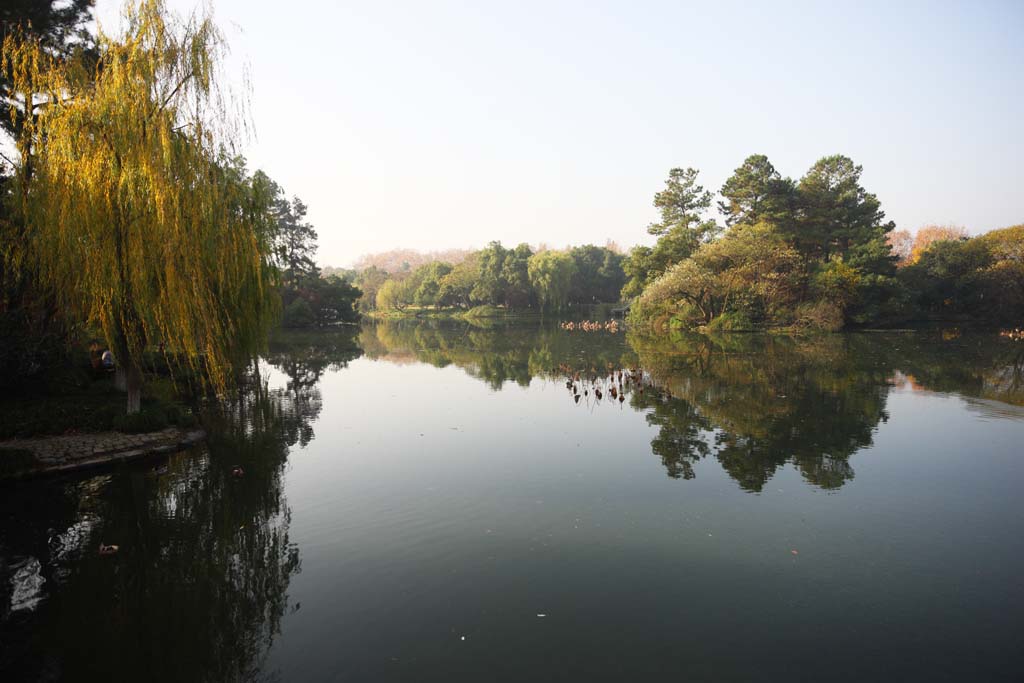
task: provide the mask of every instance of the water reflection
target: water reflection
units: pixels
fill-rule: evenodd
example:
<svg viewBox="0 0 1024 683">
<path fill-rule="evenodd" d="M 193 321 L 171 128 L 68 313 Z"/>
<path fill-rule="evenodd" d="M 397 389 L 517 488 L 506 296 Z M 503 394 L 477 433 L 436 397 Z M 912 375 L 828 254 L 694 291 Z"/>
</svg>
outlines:
<svg viewBox="0 0 1024 683">
<path fill-rule="evenodd" d="M 911 476 L 890 469 L 891 484 L 846 488 L 843 496 L 815 497 L 807 486 L 789 498 L 755 498 L 783 468 L 793 467 L 814 488 L 833 490 L 875 473 L 852 456 L 872 444 L 891 410 L 899 416 L 897 392 L 936 392 L 1014 419 L 1024 418 L 1024 345 L 990 335 L 864 334 L 802 339 L 762 335 L 648 337 L 565 331 L 556 326 L 421 322 L 368 324 L 358 331 L 275 337 L 264 360 L 247 368 L 237 389 L 208 417 L 208 446 L 152 466 L 0 490 L 0 680 L 123 679 L 219 681 L 270 679 L 276 664 L 300 669 L 310 659 L 326 668 L 340 658 L 351 671 L 380 671 L 408 653 L 444 663 L 436 670 L 455 671 L 469 651 L 450 629 L 480 625 L 476 664 L 483 672 L 495 662 L 535 673 L 543 664 L 521 654 L 550 646 L 552 660 L 593 661 L 596 653 L 662 662 L 650 635 L 667 622 L 679 633 L 709 628 L 708 615 L 735 614 L 711 626 L 709 643 L 725 643 L 738 627 L 766 647 L 761 656 L 790 651 L 795 640 L 771 641 L 779 634 L 833 633 L 853 614 L 857 634 L 872 633 L 901 653 L 916 642 L 893 630 L 886 605 L 918 609 L 915 625 L 943 623 L 930 610 L 948 609 L 967 630 L 994 623 L 984 641 L 1002 652 L 1013 631 L 993 620 L 1011 613 L 1002 592 L 979 606 L 976 594 L 947 599 L 986 563 L 992 585 L 1009 586 L 1020 555 L 1012 537 L 1013 463 L 977 468 L 974 488 L 961 487 L 963 460 L 935 464 L 931 452 L 943 445 L 925 434 Z M 457 368 L 504 395 L 453 391 L 444 411 L 423 408 L 424 387 L 407 386 L 439 373 L 383 373 L 367 362 L 338 376 L 362 378 L 358 399 L 324 377 L 362 354 L 383 362 Z M 498 435 L 450 430 L 451 421 L 424 437 L 418 419 L 481 414 L 509 410 L 490 426 Z M 394 426 L 374 447 L 351 448 L 340 458 L 300 458 L 322 415 L 320 445 L 345 437 L 353 446 Z M 703 579 L 676 583 L 672 593 L 638 591 L 681 567 Z M 306 513 L 296 504 L 295 533 L 283 479 L 289 458 L 295 466 L 288 491 L 314 500 Z M 577 440 L 558 421 L 566 416 L 581 418 L 570 428 L 629 417 Z M 692 655 L 719 665 L 740 660 L 709 645 Z M 338 404 L 351 414 L 352 437 L 327 422 Z M 809 504 L 821 502 L 815 533 L 806 532 L 802 517 Z M 707 473 L 721 469 L 736 483 L 723 495 Z M 832 562 L 813 566 L 814 582 L 793 559 L 813 556 Z M 318 541 L 298 551 L 304 513 Z M 915 594 L 938 565 L 950 580 Z M 892 507 L 889 518 L 866 513 L 880 498 Z M 791 610 L 798 604 L 834 609 L 827 615 Z M 534 620 L 551 613 L 580 615 L 577 621 Z M 100 543 L 119 545 L 116 555 L 99 556 Z M 892 584 L 878 584 L 882 571 L 903 576 Z M 925 469 L 938 479 L 913 489 Z M 413 680 L 421 664 L 401 659 Z M 378 466 L 392 452 L 402 467 Z M 891 447 L 875 464 L 904 455 Z M 989 620 L 960 620 L 972 608 Z M 525 410 L 522 400 L 541 401 L 540 410 Z M 856 541 L 882 527 L 886 537 Z M 867 556 L 879 572 L 860 572 Z M 838 656 L 815 645 L 824 662 Z M 438 619 L 438 603 L 454 612 Z M 995 428 L 983 438 L 1008 438 Z M 789 631 L 775 620 L 788 613 Z"/>
<path fill-rule="evenodd" d="M 340 335 L 320 344 L 297 338 L 275 342 L 266 361 L 286 374 L 286 386 L 270 387 L 264 365 L 251 365 L 236 390 L 206 416 L 210 437 L 206 447 L 177 455 L 156 466 L 138 466 L 84 479 L 45 482 L 5 489 L 0 497 L 0 671 L 4 680 L 89 680 L 246 681 L 268 678 L 262 666 L 286 612 L 301 608 L 288 602 L 288 583 L 301 567 L 299 549 L 289 540 L 290 510 L 283 491 L 282 477 L 290 448 L 314 438 L 311 424 L 322 408 L 317 381 L 326 368 L 340 367 L 359 354 L 351 335 Z M 105 556 L 98 553 L 99 544 L 117 544 L 119 552 Z"/>
<path fill-rule="evenodd" d="M 590 410 L 600 403 L 615 405 L 623 397 L 659 431 L 649 445 L 672 479 L 693 479 L 697 462 L 713 456 L 742 489 L 759 493 L 781 467 L 792 464 L 811 485 L 835 490 L 855 476 L 849 457 L 872 444 L 874 431 L 889 418 L 885 403 L 894 384 L 1024 406 L 1024 347 L 993 335 L 965 335 L 936 332 L 836 335 L 796 339 L 784 336 L 758 335 L 645 337 L 574 333 L 551 326 L 493 326 L 482 329 L 472 325 L 431 322 L 384 322 L 364 328 L 359 340 L 369 357 L 402 363 L 423 362 L 442 367 L 454 364 L 498 391 L 509 380 L 525 387 L 535 378 L 566 385 L 568 399 Z"/>
</svg>

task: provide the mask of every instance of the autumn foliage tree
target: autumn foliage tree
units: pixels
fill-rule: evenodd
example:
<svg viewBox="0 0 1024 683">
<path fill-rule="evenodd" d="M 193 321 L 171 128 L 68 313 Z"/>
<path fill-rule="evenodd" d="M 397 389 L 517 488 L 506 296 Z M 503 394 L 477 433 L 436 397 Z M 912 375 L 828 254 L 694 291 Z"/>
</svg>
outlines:
<svg viewBox="0 0 1024 683">
<path fill-rule="evenodd" d="M 948 225 L 930 225 L 919 228 L 915 236 L 911 249 L 909 260 L 912 264 L 918 262 L 923 254 L 936 242 L 947 241 L 961 241 L 969 238 L 966 229 L 960 226 Z"/>
<path fill-rule="evenodd" d="M 16 183 L 27 238 L 19 247 L 37 270 L 42 284 L 61 297 L 65 309 L 99 327 L 114 352 L 128 391 L 128 413 L 139 411 L 144 353 L 149 345 L 159 343 L 218 387 L 225 386 L 227 371 L 238 354 L 259 345 L 274 314 L 273 289 L 274 270 L 267 254 L 268 199 L 252 184 L 231 151 L 239 129 L 230 97 L 221 87 L 218 68 L 225 49 L 222 37 L 208 15 L 183 20 L 169 13 L 162 0 L 145 0 L 125 6 L 125 33 L 121 36 L 98 35 L 98 63 L 53 59 L 39 40 L 25 34 L 9 34 L 2 45 L 2 68 L 15 100 L 11 111 L 28 112 L 17 142 L 21 154 Z"/>
</svg>

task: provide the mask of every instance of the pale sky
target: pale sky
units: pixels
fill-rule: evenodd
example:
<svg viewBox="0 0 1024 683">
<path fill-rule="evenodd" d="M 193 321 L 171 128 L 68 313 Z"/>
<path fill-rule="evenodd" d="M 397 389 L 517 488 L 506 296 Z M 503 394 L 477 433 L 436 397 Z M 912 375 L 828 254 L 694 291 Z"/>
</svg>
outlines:
<svg viewBox="0 0 1024 683">
<path fill-rule="evenodd" d="M 672 166 L 696 166 L 706 187 L 716 191 L 748 154 L 765 153 L 781 173 L 798 179 L 820 156 L 842 152 L 864 166 L 863 182 L 901 229 L 937 222 L 964 225 L 974 234 L 1024 221 L 1024 2 L 669 2 L 311 1 L 215 0 L 214 14 L 231 44 L 234 59 L 251 70 L 253 138 L 246 146 L 250 167 L 264 170 L 309 205 L 309 217 L 320 233 L 320 265 L 348 265 L 363 253 L 401 247 L 425 250 L 482 246 L 491 240 L 559 245 L 615 241 L 624 247 L 651 242 L 644 227 L 657 217 L 651 201 Z M 107 28 L 115 25 L 119 0 L 98 0 L 98 16 Z M 170 7 L 191 12 L 195 0 L 169 0 Z"/>
</svg>

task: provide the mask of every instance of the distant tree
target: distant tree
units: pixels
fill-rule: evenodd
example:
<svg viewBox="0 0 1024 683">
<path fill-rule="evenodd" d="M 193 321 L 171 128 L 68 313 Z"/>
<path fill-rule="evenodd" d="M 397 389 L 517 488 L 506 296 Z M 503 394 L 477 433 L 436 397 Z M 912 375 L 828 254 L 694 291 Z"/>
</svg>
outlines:
<svg viewBox="0 0 1024 683">
<path fill-rule="evenodd" d="M 313 226 L 305 219 L 308 211 L 307 207 L 298 197 L 294 197 L 289 201 L 283 198 L 283 193 L 275 198 L 274 209 L 277 219 L 277 229 L 274 242 L 274 248 L 279 260 L 284 286 L 295 288 L 301 280 L 316 273 L 317 269 L 314 260 L 317 249 L 317 233 Z"/>
<path fill-rule="evenodd" d="M 801 258 L 770 223 L 760 223 L 753 226 L 739 226 L 731 230 L 723 239 L 702 245 L 693 257 L 676 264 L 644 290 L 635 307 L 640 314 L 656 318 L 663 314 L 672 315 L 684 310 L 706 325 L 725 313 L 740 313 L 747 322 L 773 318 L 779 311 L 792 307 L 799 296 L 805 276 Z"/>
<path fill-rule="evenodd" d="M 287 306 L 283 309 L 282 326 L 288 328 L 303 328 L 315 326 L 316 321 L 316 317 L 310 304 L 303 298 L 297 297 Z"/>
<path fill-rule="evenodd" d="M 962 241 L 968 239 L 969 235 L 964 227 L 951 225 L 930 225 L 919 228 L 914 238 L 910 253 L 910 262 L 917 262 L 928 248 L 936 242 L 945 241 Z"/>
<path fill-rule="evenodd" d="M 358 272 L 355 279 L 355 283 L 361 290 L 362 294 L 358 301 L 358 308 L 362 311 L 373 311 L 376 307 L 377 294 L 380 288 L 388 280 L 388 273 L 385 271 L 375 266 L 370 267 Z"/>
<path fill-rule="evenodd" d="M 473 300 L 477 303 L 495 305 L 503 303 L 507 283 L 504 278 L 504 266 L 507 250 L 497 241 L 493 241 L 479 253 L 479 274 L 472 293 Z"/>
<path fill-rule="evenodd" d="M 417 305 L 427 307 L 431 306 L 439 308 L 442 304 L 440 293 L 442 279 L 452 271 L 453 265 L 442 262 L 433 262 L 420 267 L 413 277 L 419 282 L 414 294 L 414 301 Z"/>
<path fill-rule="evenodd" d="M 694 249 L 701 243 L 714 237 L 720 231 L 714 221 L 706 220 L 704 216 L 710 207 L 713 195 L 697 183 L 698 170 L 691 168 L 672 168 L 669 173 L 669 177 L 665 182 L 665 189 L 655 194 L 654 206 L 659 209 L 661 220 L 648 226 L 649 235 L 664 236 L 674 233 L 687 236 Z"/>
<path fill-rule="evenodd" d="M 720 210 L 726 217 L 726 225 L 731 226 L 742 223 L 753 224 L 765 220 L 777 225 L 787 223 L 793 219 L 796 199 L 796 189 L 793 181 L 780 175 L 765 155 L 750 155 L 726 182 L 721 189 L 722 200 L 718 205 Z"/>
<path fill-rule="evenodd" d="M 555 251 L 546 251 L 534 255 L 529 259 L 528 268 L 530 282 L 537 294 L 540 305 L 546 310 L 562 310 L 568 302 L 572 278 L 575 270 L 575 264 L 572 256 L 565 252 Z"/>
<path fill-rule="evenodd" d="M 339 323 L 351 323 L 360 319 L 355 307 L 355 303 L 362 294 L 361 290 L 347 281 L 337 276 L 322 277 L 314 275 L 303 288 L 311 300 L 316 326 L 323 327 Z"/>
<path fill-rule="evenodd" d="M 631 299 L 641 294 L 645 286 L 649 283 L 653 269 L 651 261 L 652 249 L 643 245 L 634 247 L 623 261 L 622 266 L 626 280 L 619 296 L 625 300 Z"/>
<path fill-rule="evenodd" d="M 375 308 L 382 311 L 393 310 L 401 311 L 409 305 L 406 292 L 407 288 L 404 282 L 393 279 L 388 279 L 379 289 L 376 296 L 376 304 Z"/>
<path fill-rule="evenodd" d="M 618 300 L 620 291 L 625 281 L 625 276 L 622 266 L 623 256 L 608 249 L 591 245 L 585 245 L 572 248 L 569 252 L 575 262 L 575 270 L 571 285 L 569 299 L 571 303 L 586 304 L 601 302 L 613 302 Z"/>
<path fill-rule="evenodd" d="M 984 297 L 981 279 L 982 273 L 992 265 L 992 252 L 984 241 L 977 239 L 964 241 L 943 239 L 932 243 L 922 252 L 917 260 L 900 271 L 901 278 L 913 294 L 921 312 L 928 316 L 945 316 L 979 313 Z"/>
<path fill-rule="evenodd" d="M 983 244 L 991 256 L 991 261 L 979 275 L 982 298 L 976 314 L 995 322 L 1020 325 L 1024 319 L 1024 224 L 989 232 L 975 239 Z"/>
<path fill-rule="evenodd" d="M 910 260 L 912 252 L 914 237 L 908 230 L 904 229 L 890 232 L 887 237 L 887 241 L 894 256 L 898 259 L 897 264 L 901 266 L 907 264 Z"/>
<path fill-rule="evenodd" d="M 209 16 L 180 23 L 156 0 L 128 6 L 128 33 L 120 39 L 99 35 L 99 68 L 89 69 L 80 61 L 50 59 L 41 40 L 7 37 L 1 53 L 13 92 L 47 93 L 45 116 L 27 117 L 19 138 L 22 211 L 30 239 L 24 246 L 44 286 L 60 295 L 68 310 L 101 327 L 128 388 L 128 413 L 140 410 L 143 352 L 150 342 L 160 342 L 222 388 L 234 360 L 261 345 L 273 314 L 273 272 L 265 230 L 268 203 L 245 176 L 241 162 L 227 155 L 231 118 L 219 95 L 217 64 L 225 45 Z M 27 141 L 34 141 L 32 174 L 28 172 Z"/>
<path fill-rule="evenodd" d="M 926 316 L 969 318 L 993 323 L 1019 325 L 1024 318 L 1024 225 L 992 231 L 978 237 L 959 239 L 939 239 L 930 243 L 915 262 L 901 269 L 899 275 L 914 300 L 918 312 Z"/>
<path fill-rule="evenodd" d="M 472 292 L 479 278 L 480 266 L 478 253 L 473 253 L 460 263 L 455 265 L 451 272 L 446 275 L 441 279 L 438 294 L 439 300 L 443 306 L 455 306 L 469 309 L 472 303 Z"/>
<path fill-rule="evenodd" d="M 412 270 L 433 261 L 441 261 L 456 265 L 462 262 L 472 251 L 464 249 L 451 249 L 436 251 L 422 252 L 411 249 L 394 249 L 383 252 L 366 254 L 357 259 L 354 265 L 354 270 L 361 271 L 373 267 L 389 272 L 397 272 L 401 270 Z"/>
<path fill-rule="evenodd" d="M 894 226 L 891 222 L 883 223 L 885 215 L 876 196 L 868 192 L 860 185 L 861 167 L 845 156 L 835 155 L 820 159 L 801 180 L 797 188 L 801 219 L 792 224 L 779 226 L 796 247 L 805 254 L 826 261 L 833 255 L 847 256 L 851 249 L 875 240 L 883 242 Z"/>
<path fill-rule="evenodd" d="M 351 268 L 345 268 L 339 267 L 327 266 L 320 269 L 320 273 L 321 277 L 326 278 L 333 276 L 336 276 L 350 283 L 354 284 L 359 274 L 358 270 Z"/>
<path fill-rule="evenodd" d="M 528 244 L 522 243 L 515 248 L 506 252 L 501 272 L 501 278 L 504 287 L 503 302 L 507 308 L 512 309 L 529 307 L 532 303 L 533 293 L 528 272 L 528 262 L 533 253 Z"/>
<path fill-rule="evenodd" d="M 655 194 L 654 204 L 661 214 L 661 220 L 648 226 L 648 233 L 660 237 L 653 248 L 634 249 L 623 265 L 628 279 L 622 293 L 623 299 L 635 296 L 645 286 L 667 270 L 670 266 L 687 258 L 703 243 L 712 240 L 721 230 L 714 221 L 706 219 L 705 215 L 711 206 L 713 194 L 697 184 L 698 170 L 691 168 L 672 168 L 669 173 L 665 189 Z"/>
</svg>

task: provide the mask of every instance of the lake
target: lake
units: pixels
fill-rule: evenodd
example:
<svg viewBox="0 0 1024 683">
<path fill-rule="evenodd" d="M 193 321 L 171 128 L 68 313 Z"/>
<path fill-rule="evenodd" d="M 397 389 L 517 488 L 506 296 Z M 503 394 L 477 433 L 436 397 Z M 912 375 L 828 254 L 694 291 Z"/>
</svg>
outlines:
<svg viewBox="0 0 1024 683">
<path fill-rule="evenodd" d="M 283 335 L 214 417 L 208 445 L 163 460 L 91 475 L 0 487 L 0 676 L 2 680 L 294 681 L 681 680 L 710 681 L 1019 680 L 1024 663 L 1024 343 L 953 329 L 793 338 L 760 335 L 645 337 L 631 333 L 565 331 L 552 324 L 379 323 L 348 332 Z M 117 555 L 99 556 L 99 543 L 119 545 Z"/>
</svg>

